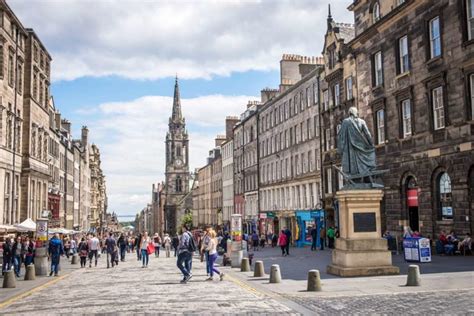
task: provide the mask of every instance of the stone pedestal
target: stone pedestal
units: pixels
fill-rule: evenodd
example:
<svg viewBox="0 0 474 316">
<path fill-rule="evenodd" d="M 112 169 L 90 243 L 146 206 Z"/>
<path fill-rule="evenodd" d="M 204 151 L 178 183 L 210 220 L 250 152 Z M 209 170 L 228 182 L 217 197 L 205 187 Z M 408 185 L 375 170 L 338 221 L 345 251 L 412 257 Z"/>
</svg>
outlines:
<svg viewBox="0 0 474 316">
<path fill-rule="evenodd" d="M 37 248 L 35 252 L 35 271 L 37 276 L 49 275 L 48 274 L 49 266 L 47 256 L 47 249 L 42 247 L 41 248 Z"/>
<path fill-rule="evenodd" d="M 232 241 L 231 248 L 231 256 L 230 254 L 231 262 L 231 267 L 234 268 L 240 268 L 241 266 L 241 262 L 244 256 L 244 254 L 242 248 L 242 242 L 240 241 Z"/>
<path fill-rule="evenodd" d="M 392 260 L 391 253 L 388 249 L 387 241 L 381 237 L 380 202 L 383 196 L 383 191 L 379 189 L 364 189 L 362 190 L 343 190 L 336 193 L 339 203 L 339 225 L 340 238 L 336 239 L 335 249 L 332 253 L 332 262 L 327 268 L 328 273 L 345 277 L 399 274 L 399 268 L 392 265 Z"/>
</svg>

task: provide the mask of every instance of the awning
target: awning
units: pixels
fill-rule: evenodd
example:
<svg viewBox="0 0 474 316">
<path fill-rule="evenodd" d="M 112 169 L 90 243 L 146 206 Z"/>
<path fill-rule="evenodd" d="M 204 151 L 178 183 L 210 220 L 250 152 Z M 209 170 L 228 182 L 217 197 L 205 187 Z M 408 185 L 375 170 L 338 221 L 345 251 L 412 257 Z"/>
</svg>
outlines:
<svg viewBox="0 0 474 316">
<path fill-rule="evenodd" d="M 36 224 L 31 218 L 27 218 L 26 220 L 19 224 L 14 225 L 18 230 L 19 231 L 36 231 Z"/>
</svg>

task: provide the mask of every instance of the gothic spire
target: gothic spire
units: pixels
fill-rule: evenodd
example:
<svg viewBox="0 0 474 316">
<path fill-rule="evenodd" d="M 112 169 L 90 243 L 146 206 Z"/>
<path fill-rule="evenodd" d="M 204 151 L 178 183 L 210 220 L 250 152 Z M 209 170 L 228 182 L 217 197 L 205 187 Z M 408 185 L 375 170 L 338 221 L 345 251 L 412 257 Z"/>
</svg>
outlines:
<svg viewBox="0 0 474 316">
<path fill-rule="evenodd" d="M 178 78 L 176 74 L 175 82 L 174 95 L 172 113 L 171 121 L 175 123 L 179 123 L 182 121 L 182 117 L 180 99 L 179 87 L 178 82 Z"/>
<path fill-rule="evenodd" d="M 331 7 L 329 3 L 328 6 L 328 11 L 327 24 L 328 30 L 331 30 L 332 28 L 332 23 L 333 21 L 331 13 Z"/>
</svg>

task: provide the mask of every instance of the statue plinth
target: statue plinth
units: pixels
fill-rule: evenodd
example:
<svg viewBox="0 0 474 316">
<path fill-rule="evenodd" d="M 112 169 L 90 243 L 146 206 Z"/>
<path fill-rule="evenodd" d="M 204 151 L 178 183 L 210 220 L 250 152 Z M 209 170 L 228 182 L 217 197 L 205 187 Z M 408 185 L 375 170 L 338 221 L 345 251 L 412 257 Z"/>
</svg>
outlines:
<svg viewBox="0 0 474 316">
<path fill-rule="evenodd" d="M 380 189 L 363 189 L 359 190 L 343 190 L 336 193 L 337 198 L 339 202 L 339 224 L 340 238 L 336 239 L 335 249 L 332 253 L 332 263 L 326 267 L 328 273 L 345 277 L 360 276 L 385 275 L 399 274 L 399 268 L 392 265 L 392 258 L 385 239 L 381 238 L 380 202 L 383 196 L 383 191 Z"/>
</svg>

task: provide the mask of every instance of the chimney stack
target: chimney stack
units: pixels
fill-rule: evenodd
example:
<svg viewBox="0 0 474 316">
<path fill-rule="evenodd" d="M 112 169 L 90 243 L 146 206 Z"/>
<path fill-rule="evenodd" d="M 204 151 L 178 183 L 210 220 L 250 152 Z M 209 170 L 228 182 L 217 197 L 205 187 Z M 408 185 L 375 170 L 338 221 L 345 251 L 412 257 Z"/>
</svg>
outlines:
<svg viewBox="0 0 474 316">
<path fill-rule="evenodd" d="M 81 141 L 83 146 L 86 147 L 87 147 L 88 141 L 88 130 L 87 126 L 83 126 L 81 132 Z"/>
</svg>

